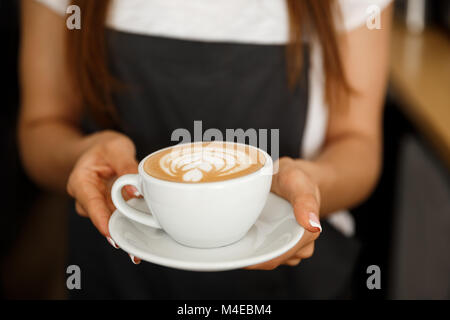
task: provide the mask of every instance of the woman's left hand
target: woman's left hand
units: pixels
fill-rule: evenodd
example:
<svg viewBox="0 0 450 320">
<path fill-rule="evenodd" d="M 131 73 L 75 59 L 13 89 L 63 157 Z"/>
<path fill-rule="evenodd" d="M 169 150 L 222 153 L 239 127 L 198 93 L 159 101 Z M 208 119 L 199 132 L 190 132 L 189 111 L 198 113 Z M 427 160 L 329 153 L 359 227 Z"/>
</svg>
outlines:
<svg viewBox="0 0 450 320">
<path fill-rule="evenodd" d="M 257 269 L 266 270 L 272 270 L 281 265 L 297 266 L 301 260 L 311 257 L 314 251 L 314 244 L 319 235 L 322 230 L 319 220 L 320 204 L 320 195 L 318 185 L 308 175 L 302 168 L 302 162 L 287 157 L 279 158 L 279 168 L 278 173 L 273 176 L 272 186 L 271 191 L 289 201 L 293 207 L 295 216 L 297 221 L 305 230 L 304 234 L 298 243 L 292 249 L 280 256 L 269 261 L 244 268 L 251 270 Z"/>
</svg>

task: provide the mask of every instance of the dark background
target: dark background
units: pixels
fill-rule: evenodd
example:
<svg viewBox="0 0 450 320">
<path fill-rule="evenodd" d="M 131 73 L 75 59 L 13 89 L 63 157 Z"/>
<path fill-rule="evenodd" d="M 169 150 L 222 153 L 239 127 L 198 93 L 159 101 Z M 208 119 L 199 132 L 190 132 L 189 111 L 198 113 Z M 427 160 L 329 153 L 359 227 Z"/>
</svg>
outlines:
<svg viewBox="0 0 450 320">
<path fill-rule="evenodd" d="M 384 120 L 384 137 L 383 174 L 373 195 L 365 203 L 351 211 L 356 221 L 356 236 L 364 246 L 354 277 L 354 298 L 364 299 L 409 298 L 425 298 L 450 299 L 449 260 L 439 261 L 435 257 L 448 256 L 450 251 L 429 253 L 427 248 L 443 248 L 442 244 L 436 246 L 430 238 L 422 239 L 424 233 L 404 230 L 404 226 L 410 225 L 403 219 L 417 219 L 410 212 L 426 215 L 430 212 L 441 215 L 443 227 L 441 239 L 445 241 L 450 233 L 450 181 L 448 168 L 421 134 L 402 111 L 401 103 L 390 87 L 386 102 L 386 110 Z M 0 0 L 0 15 L 2 47 L 2 78 L 1 139 L 2 211 L 1 220 L 0 297 L 11 299 L 31 298 L 44 299 L 65 299 L 66 206 L 67 198 L 63 195 L 56 195 L 40 190 L 27 177 L 20 163 L 16 140 L 16 122 L 20 103 L 17 68 L 18 62 L 19 28 L 18 1 Z M 427 20 L 429 24 L 438 25 L 443 32 L 449 33 L 448 1 L 428 1 Z M 377 264 L 382 270 L 382 290 L 368 290 L 366 286 L 367 266 Z M 417 243 L 423 254 L 418 254 L 419 259 L 431 259 L 425 266 L 399 252 L 409 252 L 404 243 Z M 436 272 L 448 274 L 438 282 L 430 275 Z M 399 1 L 397 5 L 399 13 L 406 2 Z"/>
</svg>

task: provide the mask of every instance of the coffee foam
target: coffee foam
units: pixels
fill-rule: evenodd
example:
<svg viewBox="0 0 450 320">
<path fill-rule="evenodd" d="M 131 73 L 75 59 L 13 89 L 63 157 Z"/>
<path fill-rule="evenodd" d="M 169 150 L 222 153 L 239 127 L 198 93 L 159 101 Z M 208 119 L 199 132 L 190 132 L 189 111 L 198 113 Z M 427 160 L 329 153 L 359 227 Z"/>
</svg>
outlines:
<svg viewBox="0 0 450 320">
<path fill-rule="evenodd" d="M 144 164 L 144 170 L 150 175 L 165 180 L 187 183 L 212 182 L 226 180 L 246 175 L 254 172 L 260 169 L 265 164 L 265 158 L 264 154 L 256 149 L 246 145 L 237 144 L 225 142 L 205 142 L 183 145 L 179 145 L 159 152 L 150 157 Z"/>
</svg>

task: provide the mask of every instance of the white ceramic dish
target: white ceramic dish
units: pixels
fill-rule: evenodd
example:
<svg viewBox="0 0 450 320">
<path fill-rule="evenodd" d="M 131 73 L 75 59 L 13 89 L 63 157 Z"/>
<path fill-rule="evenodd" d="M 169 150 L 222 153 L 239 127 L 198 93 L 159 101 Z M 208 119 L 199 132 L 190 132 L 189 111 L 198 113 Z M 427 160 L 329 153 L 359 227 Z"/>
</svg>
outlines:
<svg viewBox="0 0 450 320">
<path fill-rule="evenodd" d="M 109 231 L 114 241 L 125 251 L 143 260 L 164 266 L 179 269 L 195 271 L 221 271 L 241 268 L 270 260 L 284 253 L 294 246 L 302 237 L 304 230 L 296 221 L 291 205 L 285 200 L 271 193 L 258 220 L 241 240 L 223 247 L 208 249 L 202 249 L 189 247 L 179 244 L 162 230 L 143 225 L 127 218 L 117 210 L 113 214 L 109 223 Z M 138 210 L 149 212 L 147 205 L 143 199 L 132 199 L 127 202 Z"/>
</svg>

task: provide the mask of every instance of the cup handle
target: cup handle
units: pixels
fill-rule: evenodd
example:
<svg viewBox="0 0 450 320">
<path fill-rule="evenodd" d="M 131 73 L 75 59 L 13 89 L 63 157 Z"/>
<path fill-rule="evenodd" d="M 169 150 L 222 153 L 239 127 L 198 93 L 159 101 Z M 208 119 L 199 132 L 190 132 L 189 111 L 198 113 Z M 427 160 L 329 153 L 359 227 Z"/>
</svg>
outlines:
<svg viewBox="0 0 450 320">
<path fill-rule="evenodd" d="M 130 206 L 124 199 L 122 195 L 122 188 L 127 185 L 131 185 L 138 189 L 141 194 L 143 194 L 140 189 L 140 178 L 138 174 L 128 174 L 120 177 L 113 183 L 111 194 L 112 200 L 116 208 L 127 217 L 139 223 L 152 227 L 156 228 L 161 229 L 161 227 L 154 217 L 149 214 L 136 209 Z"/>
</svg>

